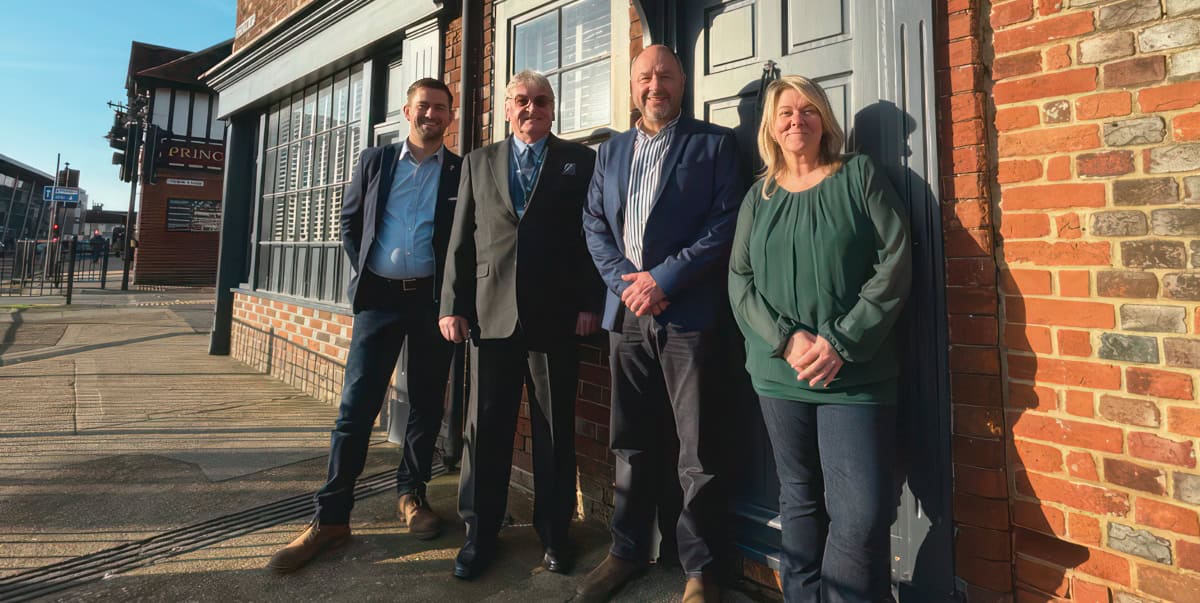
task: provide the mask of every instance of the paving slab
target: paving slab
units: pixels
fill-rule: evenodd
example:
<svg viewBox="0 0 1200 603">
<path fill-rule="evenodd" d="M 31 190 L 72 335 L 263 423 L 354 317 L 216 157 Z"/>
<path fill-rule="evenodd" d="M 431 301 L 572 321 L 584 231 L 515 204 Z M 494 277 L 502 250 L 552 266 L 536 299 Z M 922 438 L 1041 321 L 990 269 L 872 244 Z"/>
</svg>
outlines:
<svg viewBox="0 0 1200 603">
<path fill-rule="evenodd" d="M 303 529 L 311 495 L 325 477 L 329 435 L 337 409 L 227 357 L 207 355 L 207 329 L 212 317 L 203 295 L 158 297 L 162 292 L 135 292 L 106 298 L 120 303 L 24 308 L 0 313 L 0 397 L 0 578 L 210 522 L 270 503 L 292 500 L 294 520 L 215 542 L 201 548 L 184 547 L 148 566 L 113 572 L 102 581 L 69 583 L 70 588 L 42 598 L 47 601 L 519 601 L 567 601 L 580 577 L 603 558 L 610 540 L 605 527 L 581 520 L 572 529 L 579 556 L 575 574 L 566 577 L 540 570 L 541 547 L 530 524 L 530 499 L 514 491 L 509 510 L 512 525 L 503 529 L 501 557 L 481 579 L 467 583 L 452 578 L 453 558 L 464 538 L 461 522 L 449 520 L 442 536 L 428 543 L 411 538 L 395 517 L 395 495 L 387 492 L 357 502 L 352 543 L 291 576 L 277 576 L 263 569 L 269 556 Z M 624 590 L 617 601 L 678 601 L 685 581 L 678 568 L 655 568 Z M 396 468 L 401 452 L 378 431 L 363 476 L 388 473 Z M 437 478 L 430 484 L 430 503 L 444 518 L 455 519 L 457 474 Z M 772 595 L 728 590 L 728 601 L 772 600 Z"/>
</svg>

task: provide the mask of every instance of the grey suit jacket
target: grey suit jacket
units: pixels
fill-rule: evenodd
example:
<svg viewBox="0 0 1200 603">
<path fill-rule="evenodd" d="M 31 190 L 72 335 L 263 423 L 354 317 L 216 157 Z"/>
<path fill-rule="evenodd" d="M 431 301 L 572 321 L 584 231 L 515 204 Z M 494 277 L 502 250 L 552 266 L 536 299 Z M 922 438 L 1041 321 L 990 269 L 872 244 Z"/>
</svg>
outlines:
<svg viewBox="0 0 1200 603">
<path fill-rule="evenodd" d="M 582 228 L 582 211 L 595 162 L 595 152 L 584 145 L 561 140 L 550 134 L 542 167 L 523 216 L 518 219 L 509 190 L 510 139 L 473 151 L 464 158 L 443 283 L 440 315 L 466 317 L 473 325 L 473 336 L 484 339 L 499 339 L 513 336 L 519 324 L 524 337 L 531 345 L 559 342 L 573 335 L 577 314 L 583 311 L 599 313 L 603 306 L 604 287 L 586 249 Z"/>
</svg>

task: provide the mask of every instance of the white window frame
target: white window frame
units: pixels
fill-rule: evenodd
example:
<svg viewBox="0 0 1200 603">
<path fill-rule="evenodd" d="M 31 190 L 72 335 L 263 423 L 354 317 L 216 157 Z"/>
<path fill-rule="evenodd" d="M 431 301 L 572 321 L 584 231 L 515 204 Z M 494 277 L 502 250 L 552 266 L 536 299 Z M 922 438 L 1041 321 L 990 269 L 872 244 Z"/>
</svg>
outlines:
<svg viewBox="0 0 1200 603">
<path fill-rule="evenodd" d="M 578 0 L 500 0 L 494 7 L 495 37 L 492 92 L 493 103 L 492 142 L 498 142 L 509 134 L 504 112 L 504 91 L 509 78 L 513 75 L 513 63 L 511 37 L 516 25 L 534 19 L 551 11 L 559 9 Z M 629 0 L 609 0 L 611 15 L 611 54 L 609 114 L 609 123 L 579 131 L 565 131 L 560 136 L 569 140 L 582 140 L 592 138 L 591 134 L 598 129 L 607 129 L 617 132 L 627 129 L 628 119 L 631 111 L 628 75 L 630 36 Z M 556 123 L 558 118 L 558 111 L 556 106 Z"/>
</svg>

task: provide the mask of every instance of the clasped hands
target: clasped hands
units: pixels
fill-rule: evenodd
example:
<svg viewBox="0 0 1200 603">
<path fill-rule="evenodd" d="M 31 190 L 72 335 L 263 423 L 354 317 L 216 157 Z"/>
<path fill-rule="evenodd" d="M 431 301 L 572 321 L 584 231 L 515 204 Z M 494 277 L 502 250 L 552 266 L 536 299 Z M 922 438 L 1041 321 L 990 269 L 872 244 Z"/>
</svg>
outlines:
<svg viewBox="0 0 1200 603">
<path fill-rule="evenodd" d="M 621 277 L 623 281 L 631 283 L 621 294 L 621 302 L 638 317 L 648 314 L 659 315 L 670 303 L 666 298 L 665 294 L 648 271 L 639 272 L 626 274 Z"/>
<path fill-rule="evenodd" d="M 821 386 L 826 388 L 837 375 L 843 365 L 843 360 L 829 341 L 822 337 L 800 329 L 792 334 L 784 350 L 784 359 L 797 373 L 797 381 L 808 381 L 811 387 Z"/>
</svg>

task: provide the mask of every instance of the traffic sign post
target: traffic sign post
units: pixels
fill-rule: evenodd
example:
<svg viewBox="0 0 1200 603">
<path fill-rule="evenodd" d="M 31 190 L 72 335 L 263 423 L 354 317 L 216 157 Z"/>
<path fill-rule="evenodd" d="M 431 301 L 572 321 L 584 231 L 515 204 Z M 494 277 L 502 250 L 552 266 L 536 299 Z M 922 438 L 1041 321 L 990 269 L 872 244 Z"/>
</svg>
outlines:
<svg viewBox="0 0 1200 603">
<path fill-rule="evenodd" d="M 43 189 L 43 200 L 48 202 L 78 204 L 80 200 L 80 189 L 71 187 L 53 186 L 45 186 Z"/>
</svg>

